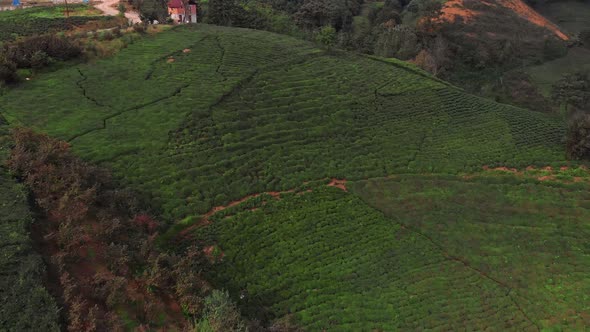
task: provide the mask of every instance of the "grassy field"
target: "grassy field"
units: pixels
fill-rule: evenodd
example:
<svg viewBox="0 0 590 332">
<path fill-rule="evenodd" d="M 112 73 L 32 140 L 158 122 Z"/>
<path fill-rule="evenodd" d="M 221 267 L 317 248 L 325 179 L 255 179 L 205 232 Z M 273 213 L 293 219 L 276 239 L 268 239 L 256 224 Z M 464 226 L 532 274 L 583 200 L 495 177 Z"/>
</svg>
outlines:
<svg viewBox="0 0 590 332">
<path fill-rule="evenodd" d="M 109 20 L 110 18 L 101 16 L 101 12 L 93 7 L 85 5 L 69 5 L 70 17 L 65 18 L 65 6 L 36 7 L 7 11 L 0 11 L 0 42 L 17 38 L 19 36 L 25 36 L 45 33 L 53 31 L 67 30 L 75 26 L 81 25 L 89 21 L 98 20 Z"/>
<path fill-rule="evenodd" d="M 13 125 L 29 126 L 69 141 L 78 155 L 111 168 L 122 184 L 146 196 L 169 223 L 179 225 L 168 236 L 198 221 L 214 207 L 254 194 L 309 186 L 310 194 L 285 194 L 281 201 L 257 196 L 257 211 L 240 213 L 225 220 L 218 214 L 210 227 L 196 228 L 196 237 L 209 244 L 218 244 L 226 256 L 213 278 L 236 297 L 240 291 L 248 292 L 240 307 L 254 316 L 278 317 L 291 313 L 309 330 L 410 329 L 458 330 L 462 328 L 518 331 L 565 323 L 566 328 L 577 327 L 588 312 L 588 299 L 582 295 L 589 285 L 581 278 L 589 249 L 578 241 L 587 234 L 586 209 L 564 208 L 575 204 L 579 189 L 556 190 L 554 186 L 515 181 L 463 181 L 462 174 L 480 172 L 483 167 L 561 166 L 565 164 L 562 140 L 566 128 L 558 117 L 499 104 L 466 93 L 403 62 L 321 50 L 304 41 L 265 32 L 200 25 L 176 28 L 138 41 L 111 58 L 46 74 L 13 88 L 0 97 L 0 113 Z M 353 181 L 354 195 L 321 184 L 334 177 Z M 496 218 L 509 225 L 492 234 L 484 221 Z M 467 200 L 463 216 L 456 202 L 437 212 L 446 199 Z M 395 174 L 406 174 L 400 184 L 394 180 L 367 180 Z M 535 233 L 513 233 L 513 226 L 525 224 Z M 449 226 L 447 237 L 436 233 L 436 223 Z M 547 254 L 531 255 L 545 239 Z M 529 196 L 542 201 L 543 210 L 526 200 Z M 473 241 L 489 244 L 490 248 L 470 248 Z M 479 205 L 489 199 L 490 212 L 483 213 Z M 563 266 L 563 272 L 550 281 L 546 277 Z M 571 257 L 561 260 L 547 256 L 571 253 Z M 540 238 L 521 244 L 520 234 L 527 240 L 539 234 Z M 539 278 L 524 270 L 524 266 L 541 274 Z M 397 199 L 416 199 L 413 206 Z M 449 174 L 436 179 L 423 174 Z M 412 192 L 426 195 L 429 199 L 412 196 Z M 572 236 L 574 222 L 581 230 Z M 537 220 L 544 226 L 529 225 Z"/>
</svg>

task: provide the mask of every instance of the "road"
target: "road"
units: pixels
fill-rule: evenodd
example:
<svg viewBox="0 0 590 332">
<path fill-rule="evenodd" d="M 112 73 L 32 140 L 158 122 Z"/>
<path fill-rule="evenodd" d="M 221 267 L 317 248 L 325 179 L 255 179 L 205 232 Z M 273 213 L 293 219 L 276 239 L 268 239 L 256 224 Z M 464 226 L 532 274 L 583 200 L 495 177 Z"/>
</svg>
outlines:
<svg viewBox="0 0 590 332">
<path fill-rule="evenodd" d="M 119 0 L 105 0 L 97 3 L 96 2 L 95 7 L 100 10 L 106 15 L 115 16 L 119 14 L 117 7 Z M 125 12 L 125 17 L 133 23 L 140 23 L 141 21 L 138 13 L 134 11 L 129 11 L 129 10 Z"/>
</svg>

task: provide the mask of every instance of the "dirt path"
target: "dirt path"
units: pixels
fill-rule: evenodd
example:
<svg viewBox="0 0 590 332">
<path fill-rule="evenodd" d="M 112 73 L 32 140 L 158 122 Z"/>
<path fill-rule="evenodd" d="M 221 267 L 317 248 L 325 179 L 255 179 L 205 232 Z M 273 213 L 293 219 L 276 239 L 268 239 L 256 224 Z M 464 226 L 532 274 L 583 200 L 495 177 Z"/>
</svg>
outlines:
<svg viewBox="0 0 590 332">
<path fill-rule="evenodd" d="M 213 207 L 212 209 L 201 217 L 201 221 L 183 230 L 177 235 L 179 239 L 187 238 L 190 234 L 195 228 L 210 224 L 211 222 L 209 218 L 219 212 L 229 208 L 233 207 L 242 203 L 252 198 L 255 198 L 265 194 L 269 195 L 275 199 L 279 199 L 282 194 L 297 192 L 293 189 L 283 191 L 272 191 L 248 195 L 240 199 L 232 201 L 226 205 Z M 334 187 L 344 191 L 348 192 L 346 185 L 348 180 L 344 179 L 330 178 L 330 182 L 326 186 L 330 187 Z M 309 192 L 312 190 L 308 189 L 308 190 L 296 193 L 302 193 Z"/>
<path fill-rule="evenodd" d="M 116 8 L 120 0 L 102 0 L 104 1 L 95 3 L 95 7 L 100 10 L 105 14 L 103 15 L 112 16 L 117 16 L 119 13 L 118 9 Z M 138 12 L 126 10 L 125 15 L 126 18 L 133 23 L 140 23 L 141 21 Z"/>
</svg>

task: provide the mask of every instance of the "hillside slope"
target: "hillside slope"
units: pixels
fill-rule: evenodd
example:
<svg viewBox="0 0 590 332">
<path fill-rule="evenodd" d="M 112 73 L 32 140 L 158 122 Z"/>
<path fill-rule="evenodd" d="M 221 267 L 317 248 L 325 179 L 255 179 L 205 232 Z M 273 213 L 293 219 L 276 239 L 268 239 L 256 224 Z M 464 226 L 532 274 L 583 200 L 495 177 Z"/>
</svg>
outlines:
<svg viewBox="0 0 590 332">
<path fill-rule="evenodd" d="M 523 63 L 537 63 L 563 56 L 567 51 L 565 46 L 570 37 L 555 24 L 541 15 L 522 0 L 450 0 L 444 2 L 442 13 L 439 21 L 446 37 L 460 58 L 474 68 L 483 69 L 500 65 L 510 67 L 515 67 Z"/>
<path fill-rule="evenodd" d="M 13 123 L 34 127 L 71 142 L 80 156 L 111 166 L 125 183 L 150 196 L 168 219 L 175 220 L 204 213 L 214 206 L 260 191 L 287 189 L 305 181 L 337 176 L 355 179 L 411 172 L 458 172 L 495 164 L 526 167 L 531 164 L 544 165 L 562 160 L 564 153 L 560 142 L 565 129 L 558 118 L 494 103 L 465 93 L 399 61 L 388 62 L 350 54 L 328 54 L 296 39 L 264 32 L 201 26 L 177 29 L 132 45 L 113 58 L 48 74 L 40 79 L 28 82 L 0 97 L 0 112 Z"/>
<path fill-rule="evenodd" d="M 565 129 L 559 118 L 492 102 L 466 93 L 407 64 L 345 53 L 323 51 L 304 41 L 265 32 L 198 25 L 177 28 L 137 42 L 110 59 L 42 75 L 0 96 L 0 113 L 13 125 L 27 125 L 69 141 L 80 156 L 112 168 L 119 181 L 144 195 L 175 225 L 165 237 L 174 248 L 197 241 L 220 262 L 210 276 L 216 287 L 229 289 L 245 313 L 264 322 L 293 314 L 298 324 L 310 330 L 412 329 L 534 331 L 559 324 L 575 330 L 588 322 L 587 273 L 589 249 L 583 242 L 589 231 L 586 194 L 588 178 L 587 169 L 575 169 L 581 183 L 566 184 L 508 177 L 470 180 L 486 166 L 563 166 L 565 161 L 561 140 Z M 389 178 L 401 173 L 401 184 Z M 336 188 L 325 187 L 331 178 Z M 540 206 L 529 200 L 538 197 Z"/>
<path fill-rule="evenodd" d="M 527 24 L 536 26 L 544 30 L 546 35 L 553 35 L 563 40 L 568 40 L 569 38 L 558 26 L 541 15 L 521 0 L 506 0 L 498 1 L 490 0 L 486 1 L 464 0 L 447 0 L 443 7 L 443 18 L 452 22 L 459 20 L 467 26 L 472 25 L 484 31 L 489 31 L 488 36 L 503 38 L 508 38 L 517 34 L 524 32 L 511 29 L 516 25 L 520 25 Z"/>
</svg>

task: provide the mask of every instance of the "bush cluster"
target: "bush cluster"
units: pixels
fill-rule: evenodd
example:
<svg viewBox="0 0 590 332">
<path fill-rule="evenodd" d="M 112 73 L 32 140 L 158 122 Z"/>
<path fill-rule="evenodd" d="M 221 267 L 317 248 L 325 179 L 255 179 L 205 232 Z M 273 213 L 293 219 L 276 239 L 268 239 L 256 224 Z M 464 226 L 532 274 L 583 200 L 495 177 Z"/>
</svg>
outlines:
<svg viewBox="0 0 590 332">
<path fill-rule="evenodd" d="M 583 159 L 590 160 L 590 114 L 579 112 L 574 115 L 570 120 L 568 128 L 566 148 L 568 158 L 581 160 Z"/>
<path fill-rule="evenodd" d="M 26 38 L 13 42 L 4 44 L 0 52 L 8 62 L 14 63 L 19 68 L 38 68 L 47 65 L 52 59 L 61 60 L 67 60 L 75 58 L 81 55 L 82 51 L 81 47 L 70 39 L 52 34 L 48 34 Z"/>
<path fill-rule="evenodd" d="M 183 256 L 158 251 L 154 244 L 159 227 L 156 221 L 143 213 L 131 194 L 115 187 L 107 171 L 84 162 L 72 155 L 68 144 L 25 129 L 16 129 L 13 134 L 14 144 L 8 164 L 12 172 L 21 178 L 31 191 L 37 204 L 48 218 L 42 229 L 45 238 L 59 249 L 55 252 L 50 253 L 52 264 L 61 276 L 59 282 L 63 290 L 63 299 L 68 307 L 68 331 L 95 330 L 120 330 L 123 322 L 116 312 L 117 308 L 127 303 L 141 301 L 141 305 L 130 313 L 134 319 L 148 327 L 158 325 L 159 316 L 167 310 L 162 299 L 172 295 L 184 309 L 185 313 L 192 317 L 200 314 L 202 300 L 210 289 L 207 283 L 201 275 L 206 263 L 198 247 L 189 247 Z M 145 284 L 151 293 L 132 289 L 134 283 Z M 181 326 L 186 323 L 175 320 L 174 324 Z M 81 273 L 80 269 L 89 270 Z"/>
</svg>

